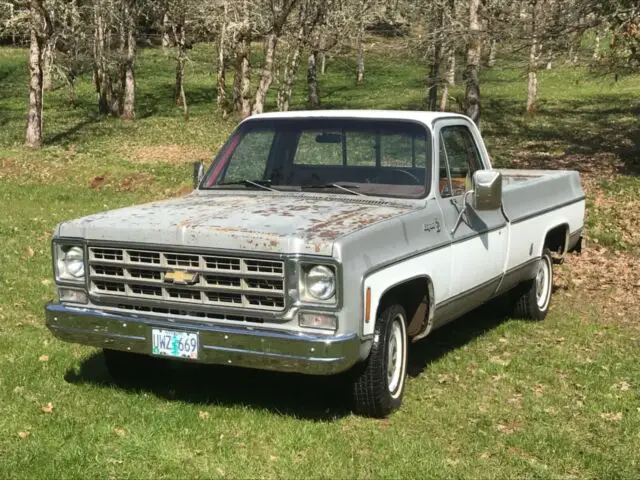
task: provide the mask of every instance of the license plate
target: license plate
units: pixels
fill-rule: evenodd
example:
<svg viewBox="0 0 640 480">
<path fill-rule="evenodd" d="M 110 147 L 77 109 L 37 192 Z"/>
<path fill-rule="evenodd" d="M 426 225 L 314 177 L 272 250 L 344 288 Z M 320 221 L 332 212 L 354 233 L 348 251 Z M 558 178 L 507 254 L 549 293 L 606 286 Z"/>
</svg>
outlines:
<svg viewBox="0 0 640 480">
<path fill-rule="evenodd" d="M 179 358 L 197 359 L 199 347 L 198 343 L 198 333 L 159 329 L 152 328 L 152 353 L 155 355 Z"/>
</svg>

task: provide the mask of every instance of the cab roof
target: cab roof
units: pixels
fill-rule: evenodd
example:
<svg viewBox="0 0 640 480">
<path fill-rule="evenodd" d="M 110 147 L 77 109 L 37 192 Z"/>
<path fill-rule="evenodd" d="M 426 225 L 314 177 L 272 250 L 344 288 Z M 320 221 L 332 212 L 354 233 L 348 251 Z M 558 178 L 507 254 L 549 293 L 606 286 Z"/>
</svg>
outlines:
<svg viewBox="0 0 640 480">
<path fill-rule="evenodd" d="M 252 115 L 245 120 L 258 119 L 285 119 L 308 118 L 359 118 L 393 120 L 408 120 L 417 121 L 429 126 L 436 120 L 442 118 L 461 118 L 470 121 L 468 117 L 460 114 L 444 112 L 424 111 L 394 110 L 371 110 L 346 109 L 342 110 L 306 110 L 282 112 L 274 112 Z"/>
</svg>

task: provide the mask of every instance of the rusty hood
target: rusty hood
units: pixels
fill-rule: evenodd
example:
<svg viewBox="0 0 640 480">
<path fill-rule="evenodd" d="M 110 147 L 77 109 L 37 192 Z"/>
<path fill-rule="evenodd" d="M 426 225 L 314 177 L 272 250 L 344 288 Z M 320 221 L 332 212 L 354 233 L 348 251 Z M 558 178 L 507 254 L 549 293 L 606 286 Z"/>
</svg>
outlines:
<svg viewBox="0 0 640 480">
<path fill-rule="evenodd" d="M 98 242 L 119 242 L 282 253 L 300 253 L 332 256 L 334 242 L 341 237 L 390 218 L 405 214 L 417 207 L 412 204 L 362 197 L 339 195 L 321 195 L 305 193 L 235 192 L 210 192 L 196 192 L 186 197 L 157 202 L 99 213 L 60 224 L 55 232 L 58 237 L 79 237 Z"/>
</svg>

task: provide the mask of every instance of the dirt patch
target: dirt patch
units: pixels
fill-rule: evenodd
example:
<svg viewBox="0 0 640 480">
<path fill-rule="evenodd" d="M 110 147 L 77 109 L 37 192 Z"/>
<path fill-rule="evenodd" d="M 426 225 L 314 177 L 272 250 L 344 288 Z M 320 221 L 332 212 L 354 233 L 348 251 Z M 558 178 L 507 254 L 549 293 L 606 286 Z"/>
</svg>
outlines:
<svg viewBox="0 0 640 480">
<path fill-rule="evenodd" d="M 118 191 L 135 191 L 155 183 L 155 178 L 150 173 L 137 173 L 128 175 L 123 178 L 115 178 L 107 174 L 99 175 L 92 178 L 89 184 L 89 188 L 96 190 L 99 190 L 106 187 L 113 188 Z"/>
<path fill-rule="evenodd" d="M 190 163 L 201 160 L 208 164 L 214 154 L 210 151 L 195 147 L 173 144 L 162 145 L 126 148 L 124 151 L 126 158 L 133 162 L 142 164 L 155 163 Z"/>
</svg>

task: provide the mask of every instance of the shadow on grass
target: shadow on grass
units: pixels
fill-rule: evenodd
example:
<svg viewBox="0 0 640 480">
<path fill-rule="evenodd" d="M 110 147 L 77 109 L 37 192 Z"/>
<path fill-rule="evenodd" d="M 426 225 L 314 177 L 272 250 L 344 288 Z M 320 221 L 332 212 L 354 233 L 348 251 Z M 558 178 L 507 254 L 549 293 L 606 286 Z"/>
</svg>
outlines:
<svg viewBox="0 0 640 480">
<path fill-rule="evenodd" d="M 462 347 L 499 326 L 508 319 L 504 299 L 498 298 L 484 305 L 456 320 L 436 330 L 424 339 L 409 346 L 409 361 L 407 373 L 410 377 L 417 377 L 432 363 L 438 361 L 441 357 Z"/>
<path fill-rule="evenodd" d="M 154 375 L 135 382 L 115 381 L 108 373 L 102 352 L 96 352 L 81 363 L 79 369 L 71 369 L 65 373 L 65 381 L 74 384 L 89 384 L 108 387 L 116 386 L 131 392 L 145 391 L 165 400 L 227 406 L 247 406 L 257 409 L 265 409 L 277 414 L 318 421 L 331 421 L 351 414 L 349 391 L 349 374 L 324 377 L 256 370 L 233 367 L 172 362 L 158 359 L 158 367 Z M 483 307 L 438 330 L 428 337 L 410 347 L 408 373 L 412 377 L 418 376 L 424 369 L 444 355 L 459 348 L 502 323 L 505 317 L 497 314 L 491 307 Z"/>
</svg>

